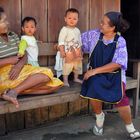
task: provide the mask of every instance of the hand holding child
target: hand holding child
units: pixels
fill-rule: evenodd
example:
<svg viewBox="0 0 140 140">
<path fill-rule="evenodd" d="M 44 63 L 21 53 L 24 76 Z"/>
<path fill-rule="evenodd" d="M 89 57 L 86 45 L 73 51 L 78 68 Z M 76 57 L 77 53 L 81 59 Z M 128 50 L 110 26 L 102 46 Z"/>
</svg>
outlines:
<svg viewBox="0 0 140 140">
<path fill-rule="evenodd" d="M 62 45 L 58 47 L 60 48 L 59 49 L 61 58 L 64 58 L 66 56 L 65 51 L 65 49 L 63 45 Z"/>
</svg>

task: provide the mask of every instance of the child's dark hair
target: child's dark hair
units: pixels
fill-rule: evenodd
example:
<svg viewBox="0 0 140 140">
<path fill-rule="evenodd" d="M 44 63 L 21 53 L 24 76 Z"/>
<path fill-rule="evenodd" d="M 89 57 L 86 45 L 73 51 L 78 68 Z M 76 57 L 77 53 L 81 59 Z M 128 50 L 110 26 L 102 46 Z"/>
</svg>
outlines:
<svg viewBox="0 0 140 140">
<path fill-rule="evenodd" d="M 21 24 L 22 28 L 26 22 L 33 21 L 35 24 L 36 27 L 37 23 L 35 19 L 36 18 L 30 17 L 26 17 L 22 20 Z"/>
<path fill-rule="evenodd" d="M 4 13 L 4 10 L 1 6 L 0 9 L 0 20 L 1 18 L 2 13 Z"/>
<path fill-rule="evenodd" d="M 66 16 L 69 12 L 73 13 L 77 13 L 79 17 L 79 11 L 77 9 L 73 8 L 70 8 L 66 10 L 65 15 Z"/>
</svg>

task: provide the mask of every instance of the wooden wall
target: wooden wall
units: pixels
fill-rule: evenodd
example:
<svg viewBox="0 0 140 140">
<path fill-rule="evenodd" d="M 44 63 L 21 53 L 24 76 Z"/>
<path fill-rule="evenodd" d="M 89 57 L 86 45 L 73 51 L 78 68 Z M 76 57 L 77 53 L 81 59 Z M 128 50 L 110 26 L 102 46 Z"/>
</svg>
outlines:
<svg viewBox="0 0 140 140">
<path fill-rule="evenodd" d="M 73 7 L 78 9 L 80 13 L 80 17 L 78 26 L 82 32 L 92 28 L 97 28 L 99 25 L 100 20 L 104 13 L 108 11 L 113 10 L 119 11 L 120 9 L 120 0 L 0 0 L 0 6 L 3 6 L 8 16 L 8 17 L 10 24 L 10 29 L 20 34 L 21 19 L 25 17 L 26 16 L 32 16 L 36 18 L 38 24 L 37 28 L 37 32 L 36 35 L 38 40 L 43 40 L 41 41 L 50 43 L 55 42 L 57 42 L 58 34 L 61 27 L 65 24 L 64 21 L 64 14 L 66 9 L 70 7 Z"/>
<path fill-rule="evenodd" d="M 10 24 L 10 29 L 14 31 L 20 35 L 20 31 L 21 21 L 25 16 L 32 16 L 36 18 L 37 22 L 37 31 L 36 35 L 37 39 L 49 44 L 57 42 L 58 34 L 60 29 L 64 24 L 64 15 L 66 8 L 73 7 L 78 9 L 80 13 L 80 17 L 79 21 L 78 26 L 82 32 L 86 31 L 86 30 L 99 27 L 100 20 L 105 12 L 112 10 L 120 11 L 120 0 L 0 0 L 0 6 L 4 7 L 8 17 Z M 88 109 L 88 102 L 82 99 L 79 99 L 74 102 L 48 107 L 35 109 L 22 112 L 0 115 L 0 135 L 13 131 L 26 128 L 33 127 L 35 126 L 51 120 L 57 119 L 64 116 L 68 116 L 76 112 L 80 113 L 84 109 Z"/>
</svg>

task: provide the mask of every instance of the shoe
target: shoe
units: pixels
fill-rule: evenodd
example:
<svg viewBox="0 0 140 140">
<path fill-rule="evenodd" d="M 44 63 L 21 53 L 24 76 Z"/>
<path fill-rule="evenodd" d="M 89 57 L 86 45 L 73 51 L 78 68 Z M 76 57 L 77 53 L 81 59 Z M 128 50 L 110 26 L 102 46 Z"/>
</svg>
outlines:
<svg viewBox="0 0 140 140">
<path fill-rule="evenodd" d="M 140 139 L 140 135 L 139 131 L 135 130 L 134 132 L 129 133 L 129 139 L 132 140 Z"/>
<path fill-rule="evenodd" d="M 93 130 L 92 130 L 94 134 L 94 135 L 98 136 L 102 136 L 103 134 L 103 127 L 99 127 L 96 125 L 94 125 Z"/>
</svg>

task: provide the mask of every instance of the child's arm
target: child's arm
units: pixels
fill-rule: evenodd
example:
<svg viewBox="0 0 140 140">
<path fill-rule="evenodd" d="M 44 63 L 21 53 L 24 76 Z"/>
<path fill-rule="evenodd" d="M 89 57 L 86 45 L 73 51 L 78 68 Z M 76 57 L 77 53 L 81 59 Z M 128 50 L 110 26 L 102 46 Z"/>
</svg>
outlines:
<svg viewBox="0 0 140 140">
<path fill-rule="evenodd" d="M 18 55 L 19 57 L 23 57 L 25 53 L 25 51 L 28 46 L 27 42 L 26 41 L 22 39 L 19 44 L 19 48 Z"/>
<path fill-rule="evenodd" d="M 64 45 L 60 45 L 59 47 L 58 45 L 58 49 L 60 52 L 61 57 L 64 58 L 66 56 L 65 51 L 65 46 Z"/>
<path fill-rule="evenodd" d="M 68 28 L 64 27 L 60 30 L 58 41 L 58 51 L 60 51 L 60 54 L 62 58 L 64 58 L 66 54 L 65 53 L 65 40 L 67 36 L 67 29 Z"/>
</svg>

